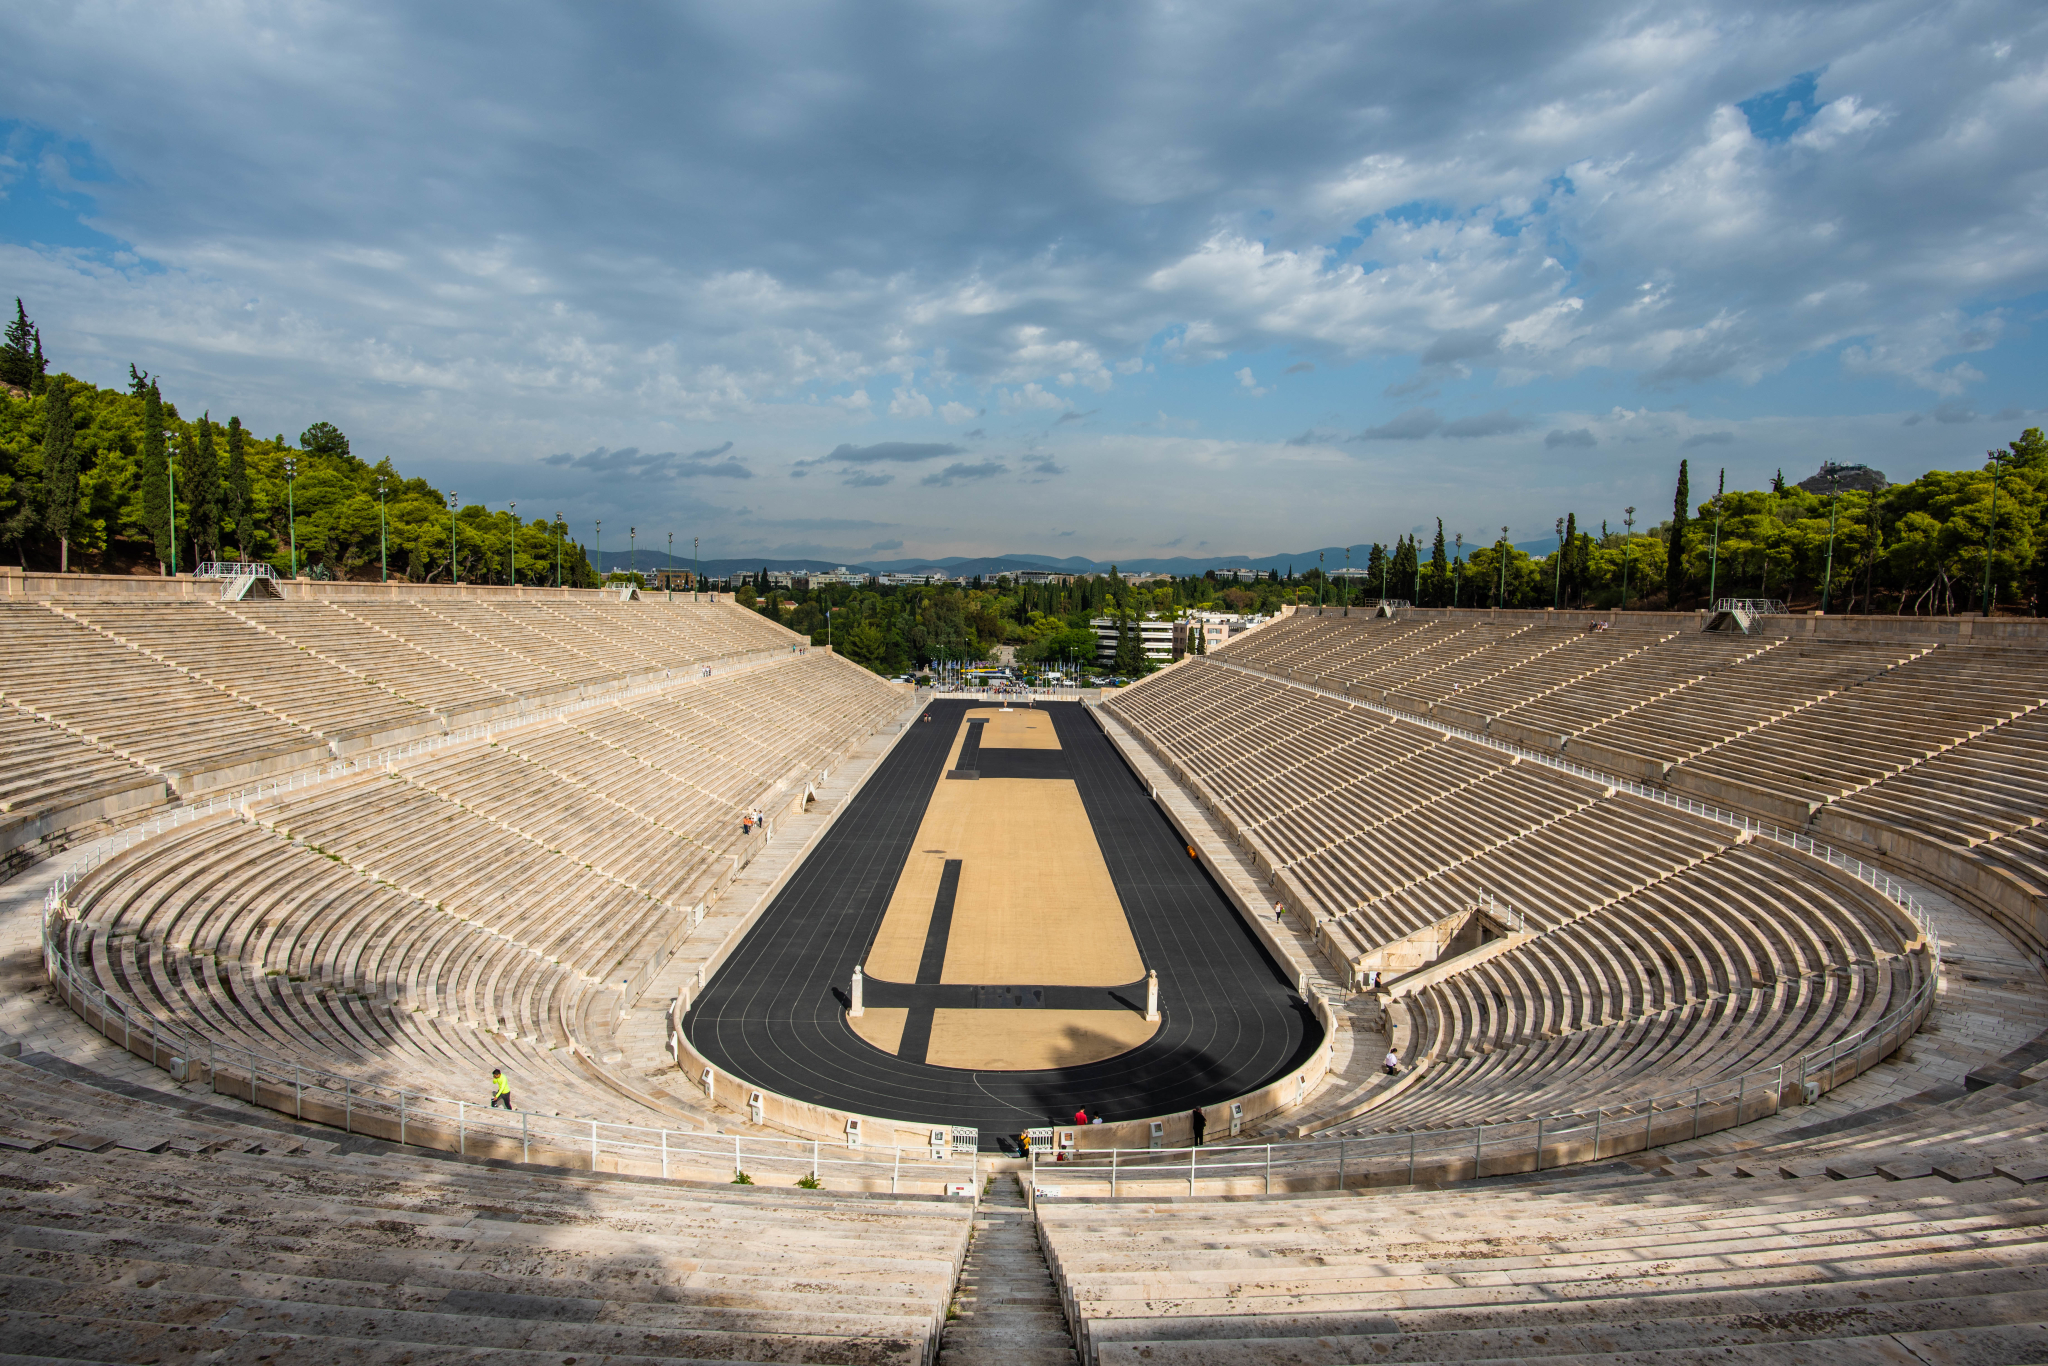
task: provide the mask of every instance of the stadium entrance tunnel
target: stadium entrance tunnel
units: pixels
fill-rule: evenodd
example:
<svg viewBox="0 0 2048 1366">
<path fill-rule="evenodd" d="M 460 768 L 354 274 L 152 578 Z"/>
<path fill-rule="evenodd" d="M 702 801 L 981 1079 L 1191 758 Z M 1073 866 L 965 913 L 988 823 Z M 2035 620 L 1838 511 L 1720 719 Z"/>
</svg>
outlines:
<svg viewBox="0 0 2048 1366">
<path fill-rule="evenodd" d="M 1085 709 L 1071 702 L 1011 709 L 943 700 L 921 712 L 700 995 L 682 1023 L 691 1045 L 717 1068 L 752 1085 L 824 1107 L 914 1122 L 976 1127 L 985 1150 L 1032 1127 L 1069 1122 L 1078 1109 L 1112 1122 L 1187 1111 L 1254 1091 L 1301 1067 L 1323 1040 L 1321 1025 Z M 1161 981 L 1160 1018 L 1146 1019 L 1147 973 Z M 850 985 L 856 965 L 863 969 L 862 1010 L 851 1015 Z"/>
</svg>

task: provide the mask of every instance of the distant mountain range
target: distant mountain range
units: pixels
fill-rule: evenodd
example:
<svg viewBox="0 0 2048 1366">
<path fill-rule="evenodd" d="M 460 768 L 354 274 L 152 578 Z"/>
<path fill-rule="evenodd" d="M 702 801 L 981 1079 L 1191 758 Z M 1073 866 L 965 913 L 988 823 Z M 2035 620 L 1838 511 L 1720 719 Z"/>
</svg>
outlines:
<svg viewBox="0 0 2048 1366">
<path fill-rule="evenodd" d="M 1334 570 L 1345 565 L 1345 547 L 1339 546 L 1263 556 L 1145 557 L 1114 561 L 1098 561 L 1075 556 L 1061 558 L 1027 553 L 1010 553 L 981 557 L 950 556 L 933 559 L 901 559 L 847 562 L 769 556 L 761 557 L 704 559 L 699 567 L 712 579 L 763 569 L 810 573 L 828 572 L 841 567 L 860 573 L 943 573 L 950 578 L 991 577 L 1033 569 L 1070 574 L 1100 574 L 1114 568 L 1123 573 L 1166 573 L 1178 576 L 1199 575 L 1211 569 L 1251 569 L 1259 572 L 1302 573 L 1316 566 L 1320 554 L 1324 568 Z M 671 560 L 662 552 L 606 552 L 601 557 L 605 573 L 628 570 L 629 562 L 644 573 L 666 565 L 686 569 L 693 567 L 685 556 Z M 1536 556 L 1548 555 L 1558 543 L 1554 536 L 1540 540 L 1515 543 L 1517 548 Z M 1351 547 L 1353 567 L 1363 567 L 1369 552 L 1369 544 Z"/>
</svg>

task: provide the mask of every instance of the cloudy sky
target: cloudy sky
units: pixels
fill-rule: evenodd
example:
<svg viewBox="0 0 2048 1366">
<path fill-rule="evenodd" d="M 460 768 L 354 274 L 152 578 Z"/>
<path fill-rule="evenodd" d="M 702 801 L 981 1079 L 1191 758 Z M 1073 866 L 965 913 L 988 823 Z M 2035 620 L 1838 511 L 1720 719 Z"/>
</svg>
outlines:
<svg viewBox="0 0 2048 1366">
<path fill-rule="evenodd" d="M 531 4 L 49 3 L 0 8 L 0 292 L 23 295 L 60 367 L 112 384 L 136 361 L 180 404 L 289 434 L 330 419 L 365 453 L 482 500 L 643 533 L 703 536 L 706 552 L 880 558 L 926 554 L 1224 555 L 1386 539 L 1439 516 L 1471 536 L 1546 534 L 1555 516 L 1664 518 L 1679 458 L 1747 487 L 1843 458 L 1901 477 L 1972 462 L 2048 410 L 2048 9 L 2034 0 L 1868 4 L 1200 3 Z"/>
</svg>

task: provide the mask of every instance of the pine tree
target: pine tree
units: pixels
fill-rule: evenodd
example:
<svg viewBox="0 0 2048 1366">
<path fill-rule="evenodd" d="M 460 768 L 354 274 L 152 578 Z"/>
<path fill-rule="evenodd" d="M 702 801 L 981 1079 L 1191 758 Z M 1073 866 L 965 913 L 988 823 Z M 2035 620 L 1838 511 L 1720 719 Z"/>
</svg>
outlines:
<svg viewBox="0 0 2048 1366">
<path fill-rule="evenodd" d="M 146 372 L 140 372 L 132 361 L 129 366 L 130 384 L 130 392 L 133 397 L 140 398 L 145 398 L 151 376 Z"/>
<path fill-rule="evenodd" d="M 1686 529 L 1690 514 L 1689 474 L 1687 460 L 1681 459 L 1674 501 L 1674 510 L 1667 547 L 1667 606 L 1675 610 L 1685 593 L 1685 547 Z"/>
<path fill-rule="evenodd" d="M 47 377 L 48 363 L 41 344 L 39 326 L 33 329 L 32 349 L 30 361 L 32 374 L 29 388 L 32 395 L 39 395 L 45 393 L 48 385 Z"/>
<path fill-rule="evenodd" d="M 1564 537 L 1560 545 L 1560 553 L 1563 557 L 1562 566 L 1564 606 L 1569 606 L 1575 601 L 1579 586 L 1579 571 L 1580 549 L 1575 513 L 1568 513 Z"/>
<path fill-rule="evenodd" d="M 1446 551 L 1446 542 L 1441 518 L 1437 518 L 1437 527 L 1434 540 L 1431 561 L 1430 594 L 1432 606 L 1445 606 L 1448 600 L 1449 567 Z"/>
<path fill-rule="evenodd" d="M 238 416 L 231 416 L 227 436 L 227 469 L 223 500 L 225 513 L 224 531 L 233 531 L 239 559 L 247 561 L 253 557 L 254 527 L 253 491 L 245 457 L 245 433 Z"/>
<path fill-rule="evenodd" d="M 164 413 L 158 384 L 151 380 L 146 391 L 143 445 L 138 475 L 142 484 L 142 514 L 144 525 L 152 536 L 154 548 L 163 570 L 167 573 L 171 555 L 170 534 L 171 528 L 168 477 L 169 471 L 164 432 Z"/>
<path fill-rule="evenodd" d="M 1771 486 L 1772 494 L 1782 494 L 1786 492 L 1786 482 L 1783 475 L 1782 468 L 1779 468 L 1774 475 Z"/>
<path fill-rule="evenodd" d="M 29 389 L 35 374 L 33 355 L 35 327 L 26 316 L 22 300 L 17 296 L 17 316 L 5 329 L 4 342 L 0 342 L 0 382 L 25 390 Z"/>
<path fill-rule="evenodd" d="M 45 397 L 44 418 L 45 422 L 43 479 L 45 495 L 44 525 L 58 539 L 60 550 L 60 571 L 68 573 L 68 542 L 78 496 L 78 463 L 67 383 L 61 377 L 49 386 Z"/>
<path fill-rule="evenodd" d="M 183 444 L 179 483 L 187 511 L 188 524 L 184 531 L 194 549 L 194 564 L 217 558 L 220 539 L 221 483 L 219 466 L 209 414 L 204 414 Z"/>
</svg>

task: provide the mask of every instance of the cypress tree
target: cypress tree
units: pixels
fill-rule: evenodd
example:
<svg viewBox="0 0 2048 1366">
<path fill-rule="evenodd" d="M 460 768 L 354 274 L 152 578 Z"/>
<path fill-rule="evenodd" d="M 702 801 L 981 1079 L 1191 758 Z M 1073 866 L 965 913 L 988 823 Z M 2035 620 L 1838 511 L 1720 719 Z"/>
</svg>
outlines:
<svg viewBox="0 0 2048 1366">
<path fill-rule="evenodd" d="M 231 416 L 227 436 L 227 470 L 224 495 L 227 528 L 233 531 L 239 559 L 249 561 L 253 554 L 254 530 L 252 489 L 245 458 L 245 433 L 238 416 Z"/>
<path fill-rule="evenodd" d="M 1576 513 L 1568 513 L 1565 535 L 1560 545 L 1560 553 L 1563 557 L 1563 593 L 1564 605 L 1569 606 L 1575 599 L 1579 588 L 1582 551 L 1576 525 Z"/>
<path fill-rule="evenodd" d="M 76 507 L 78 488 L 78 465 L 68 387 L 61 377 L 47 389 L 44 411 L 45 420 L 43 478 L 45 496 L 44 525 L 58 539 L 60 550 L 60 571 L 68 573 L 68 540 Z"/>
<path fill-rule="evenodd" d="M 1449 568 L 1442 519 L 1437 517 L 1437 527 L 1433 544 L 1430 593 L 1433 606 L 1445 606 L 1448 598 L 1447 587 L 1449 576 Z"/>
<path fill-rule="evenodd" d="M 209 414 L 204 414 L 182 446 L 179 476 L 180 489 L 187 505 L 188 525 L 185 532 L 194 548 L 193 564 L 218 557 L 221 504 L 221 478 Z"/>
<path fill-rule="evenodd" d="M 32 352 L 30 360 L 32 373 L 30 388 L 31 394 L 41 394 L 46 392 L 48 363 L 41 346 L 39 326 L 33 330 Z"/>
<path fill-rule="evenodd" d="M 1684 542 L 1690 510 L 1689 474 L 1687 460 L 1681 459 L 1674 501 L 1674 509 L 1667 549 L 1667 607 L 1676 609 L 1685 591 Z"/>
<path fill-rule="evenodd" d="M 158 385 L 152 380 L 146 390 L 143 446 L 140 463 L 139 477 L 142 483 L 142 513 L 144 525 L 152 536 L 154 548 L 163 571 L 167 573 L 171 556 L 170 535 L 169 467 L 164 436 L 164 412 Z"/>
<path fill-rule="evenodd" d="M 26 391 L 30 389 L 35 374 L 33 358 L 34 326 L 26 316 L 22 300 L 17 296 L 17 316 L 5 329 L 4 342 L 0 342 L 0 381 Z"/>
</svg>

